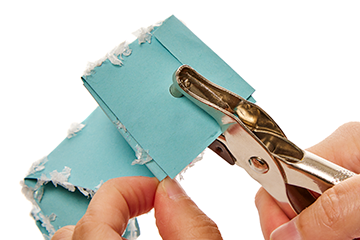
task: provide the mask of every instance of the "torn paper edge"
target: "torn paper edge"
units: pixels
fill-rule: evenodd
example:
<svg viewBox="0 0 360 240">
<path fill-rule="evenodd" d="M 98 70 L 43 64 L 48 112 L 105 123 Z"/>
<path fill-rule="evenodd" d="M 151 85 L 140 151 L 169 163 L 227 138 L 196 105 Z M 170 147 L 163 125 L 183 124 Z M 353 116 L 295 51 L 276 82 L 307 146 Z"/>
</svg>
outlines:
<svg viewBox="0 0 360 240">
<path fill-rule="evenodd" d="M 125 126 L 118 120 L 114 123 L 119 131 L 120 130 L 122 129 L 126 134 L 127 132 L 127 130 Z"/>
<path fill-rule="evenodd" d="M 98 60 L 94 62 L 88 62 L 87 66 L 83 74 L 85 76 L 91 75 L 94 71 L 95 67 L 101 66 L 104 61 L 108 59 L 113 65 L 123 66 L 123 62 L 120 60 L 123 60 L 123 56 L 127 56 L 131 55 L 132 51 L 129 47 L 129 43 L 125 41 L 124 41 L 114 48 L 103 57 Z"/>
<path fill-rule="evenodd" d="M 75 192 L 75 186 L 68 181 L 71 174 L 71 168 L 65 166 L 62 172 L 55 170 L 50 173 L 50 179 L 43 173 L 40 178 L 38 178 L 34 188 L 30 187 L 23 181 L 20 182 L 21 187 L 21 191 L 28 201 L 29 200 L 33 206 L 31 211 L 31 215 L 36 221 L 40 221 L 42 226 L 47 230 L 48 234 L 49 235 L 43 234 L 45 239 L 51 239 L 55 233 L 55 229 L 51 222 L 55 221 L 56 217 L 55 212 L 48 216 L 44 215 L 41 210 L 37 202 L 41 202 L 44 193 L 44 189 L 43 185 L 51 181 L 55 186 L 60 185 L 71 192 Z M 33 163 L 29 171 L 29 172 L 33 173 L 44 170 L 45 166 L 44 165 L 49 160 L 45 157 Z"/>
<path fill-rule="evenodd" d="M 97 192 L 99 188 L 103 185 L 104 181 L 102 179 L 99 184 L 96 186 L 95 185 L 94 191 Z"/>
<path fill-rule="evenodd" d="M 43 234 L 44 239 L 51 239 L 55 232 L 56 231 L 54 227 L 51 223 L 53 220 L 54 222 L 56 218 L 56 214 L 52 213 L 51 215 L 47 216 L 46 216 L 42 213 L 41 209 L 35 200 L 35 196 L 34 196 L 36 191 L 35 188 L 32 188 L 26 185 L 24 181 L 21 181 L 20 184 L 22 187 L 21 191 L 25 196 L 32 204 L 32 209 L 30 213 L 30 214 L 34 219 L 35 221 L 39 221 L 41 222 L 41 226 L 45 228 L 47 230 L 48 234 L 49 235 Z"/>
<path fill-rule="evenodd" d="M 152 33 L 152 31 L 156 28 L 154 27 L 158 27 L 162 25 L 163 21 L 161 21 L 157 23 L 146 28 L 143 28 L 143 27 L 134 32 L 133 33 L 133 34 L 138 40 L 139 45 L 146 42 L 151 43 Z"/>
<path fill-rule="evenodd" d="M 142 148 L 139 143 L 135 140 L 131 134 L 121 122 L 118 118 L 117 120 L 113 122 L 116 126 L 118 130 L 120 133 L 128 143 L 133 150 L 134 150 L 136 158 L 132 163 L 132 165 L 138 164 L 143 165 L 153 160 L 153 158 L 149 155 L 149 151 Z"/>
<path fill-rule="evenodd" d="M 42 158 L 32 163 L 32 164 L 28 171 L 27 175 L 35 174 L 37 172 L 41 171 L 45 169 L 45 165 L 48 161 L 48 160 L 47 156 L 46 156 Z"/>
<path fill-rule="evenodd" d="M 60 185 L 69 191 L 73 192 L 75 191 L 75 186 L 69 182 L 69 180 L 71 173 L 71 168 L 66 166 L 60 173 L 56 170 L 49 173 L 50 177 L 49 179 L 44 172 L 37 180 L 35 187 L 30 187 L 26 185 L 24 181 L 20 181 L 21 191 L 28 201 L 29 200 L 32 204 L 32 209 L 30 214 L 35 221 L 40 221 L 42 227 L 44 227 L 49 234 L 43 234 L 44 239 L 50 240 L 56 231 L 52 223 L 57 217 L 55 213 L 53 213 L 48 216 L 44 215 L 38 203 L 40 203 L 44 192 L 44 185 L 52 182 L 54 186 Z M 127 227 L 125 231 L 129 240 L 136 240 L 140 234 L 140 230 L 135 218 L 129 220 Z M 41 171 L 45 169 L 45 163 L 49 160 L 45 157 L 34 162 L 30 168 L 28 172 L 32 174 L 36 172 Z M 103 185 L 104 181 L 102 179 L 99 184 L 93 188 L 94 190 L 78 186 L 76 187 L 84 196 L 93 198 L 98 189 Z"/>
<path fill-rule="evenodd" d="M 77 135 L 75 134 L 79 132 L 85 127 L 85 124 L 75 122 L 71 124 L 68 130 L 67 134 L 67 138 L 69 139 Z"/>
<path fill-rule="evenodd" d="M 95 195 L 95 191 L 91 189 L 85 188 L 78 186 L 77 187 L 77 188 L 82 194 L 88 198 L 91 197 L 91 198 Z"/>
<path fill-rule="evenodd" d="M 95 194 L 102 185 L 103 185 L 104 181 L 102 179 L 98 185 L 93 188 L 95 189 L 86 188 L 78 186 L 77 187 L 80 192 L 85 196 L 88 198 L 93 198 Z"/>
<path fill-rule="evenodd" d="M 205 151 L 204 151 L 198 155 L 194 160 L 181 171 L 175 178 L 179 179 L 180 181 L 183 180 L 184 180 L 184 176 L 183 176 L 188 169 L 192 167 L 198 162 L 202 160 L 205 153 Z"/>
<path fill-rule="evenodd" d="M 124 41 L 105 55 L 105 56 L 94 62 L 88 62 L 87 66 L 83 74 L 84 76 L 88 76 L 94 73 L 95 71 L 94 69 L 102 65 L 104 61 L 108 60 L 114 65 L 118 66 L 122 66 L 123 64 L 123 56 L 130 56 L 133 50 L 129 48 L 129 43 L 126 41 Z M 147 42 L 151 44 L 152 32 L 155 28 L 156 27 L 158 27 L 164 22 L 162 21 L 159 22 L 146 28 L 141 28 L 136 31 L 133 33 L 137 38 L 140 44 Z"/>
<path fill-rule="evenodd" d="M 56 217 L 57 217 L 56 214 L 53 213 L 48 216 L 44 215 L 41 210 L 39 206 L 35 205 L 34 205 L 31 211 L 31 215 L 36 221 L 40 221 L 41 222 L 41 226 L 45 228 L 47 230 L 48 234 L 49 235 L 43 234 L 44 239 L 51 239 L 53 235 L 54 235 L 56 231 L 54 227 L 51 222 L 55 221 Z"/>
<path fill-rule="evenodd" d="M 40 186 L 51 181 L 56 188 L 58 184 L 59 185 L 63 187 L 69 191 L 73 192 L 75 191 L 75 187 L 72 183 L 68 182 L 68 180 L 71 174 L 71 168 L 65 166 L 62 172 L 57 172 L 59 171 L 55 170 L 49 173 L 50 177 L 49 179 L 46 175 L 46 174 L 43 173 L 38 181 L 37 185 L 40 184 Z"/>
<path fill-rule="evenodd" d="M 135 144 L 135 154 L 137 158 L 132 163 L 132 165 L 139 164 L 139 165 L 143 165 L 151 161 L 152 159 L 149 154 L 148 151 L 149 150 L 145 150 L 137 144 L 136 146 Z"/>
</svg>

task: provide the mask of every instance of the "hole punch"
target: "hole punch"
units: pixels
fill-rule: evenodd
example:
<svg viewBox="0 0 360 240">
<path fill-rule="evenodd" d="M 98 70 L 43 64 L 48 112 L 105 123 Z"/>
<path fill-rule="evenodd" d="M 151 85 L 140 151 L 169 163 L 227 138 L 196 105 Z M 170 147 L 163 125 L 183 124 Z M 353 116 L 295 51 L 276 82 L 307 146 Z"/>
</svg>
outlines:
<svg viewBox="0 0 360 240">
<path fill-rule="evenodd" d="M 287 138 L 275 121 L 261 108 L 236 94 L 211 82 L 188 65 L 182 65 L 175 73 L 173 80 L 172 94 L 178 96 L 178 91 L 214 118 L 221 128 L 223 133 L 208 147 L 231 165 L 237 165 L 245 169 L 251 177 L 258 181 L 280 204 L 279 205 L 286 214 L 297 214 L 313 203 L 318 196 L 328 189 L 346 179 L 356 175 L 352 172 L 317 156 L 299 148 Z"/>
<path fill-rule="evenodd" d="M 181 98 L 183 95 L 176 87 L 174 84 L 172 84 L 169 89 L 171 95 L 176 98 Z"/>
</svg>

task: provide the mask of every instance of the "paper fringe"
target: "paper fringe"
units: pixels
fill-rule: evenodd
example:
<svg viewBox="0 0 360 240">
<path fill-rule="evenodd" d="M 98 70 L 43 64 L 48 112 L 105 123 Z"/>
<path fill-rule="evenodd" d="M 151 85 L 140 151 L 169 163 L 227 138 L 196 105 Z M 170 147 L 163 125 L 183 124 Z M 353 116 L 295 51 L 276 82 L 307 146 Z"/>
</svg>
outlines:
<svg viewBox="0 0 360 240">
<path fill-rule="evenodd" d="M 198 162 L 202 160 L 204 155 L 205 151 L 204 151 L 198 155 L 194 160 L 179 173 L 175 178 L 178 178 L 180 181 L 185 179 L 184 178 L 183 176 L 188 169 L 192 167 Z"/>
<path fill-rule="evenodd" d="M 81 123 L 76 123 L 76 122 L 71 124 L 69 130 L 68 128 L 67 138 L 69 139 L 77 135 L 75 134 L 82 130 L 85 126 L 85 125 Z"/>
<path fill-rule="evenodd" d="M 132 51 L 129 47 L 129 43 L 125 41 L 124 41 L 105 55 L 105 56 L 94 62 L 88 62 L 87 66 L 83 74 L 84 76 L 88 76 L 94 73 L 94 69 L 99 66 L 101 66 L 104 61 L 108 60 L 114 65 L 118 66 L 122 66 L 123 64 L 123 56 L 127 56 L 131 55 Z M 139 29 L 133 33 L 137 38 L 139 42 L 139 44 L 142 44 L 146 42 L 151 43 L 152 32 L 154 29 L 162 24 L 162 21 L 157 23 L 146 28 L 141 28 Z"/>
</svg>

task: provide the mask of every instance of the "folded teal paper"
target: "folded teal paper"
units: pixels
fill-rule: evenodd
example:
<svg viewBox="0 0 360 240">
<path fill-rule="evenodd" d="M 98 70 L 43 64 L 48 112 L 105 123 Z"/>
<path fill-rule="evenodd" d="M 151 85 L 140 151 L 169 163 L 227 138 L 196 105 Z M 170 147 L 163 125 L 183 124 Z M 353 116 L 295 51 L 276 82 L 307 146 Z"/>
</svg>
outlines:
<svg viewBox="0 0 360 240">
<path fill-rule="evenodd" d="M 47 156 L 48 160 L 45 170 L 36 173 L 28 176 L 28 178 L 40 178 L 42 174 L 48 174 L 52 171 L 56 170 L 61 173 L 65 166 L 71 168 L 71 173 L 70 182 L 74 185 L 89 189 L 93 189 L 100 183 L 100 179 L 104 181 L 121 176 L 147 176 L 151 177 L 155 176 L 143 165 L 130 165 L 136 158 L 134 152 L 126 141 L 118 132 L 116 128 L 108 119 L 101 109 L 98 108 L 82 123 L 86 126 L 72 138 L 67 138 L 55 149 Z"/>
<path fill-rule="evenodd" d="M 56 188 L 51 181 L 43 184 L 40 188 L 43 193 L 40 201 L 34 200 L 40 209 L 41 213 L 36 213 L 37 224 L 41 231 L 46 235 L 51 234 L 41 225 L 45 221 L 38 215 L 45 216 L 49 216 L 54 213 L 57 217 L 50 224 L 54 227 L 54 231 L 66 225 L 75 225 L 85 212 L 87 208 L 91 196 L 85 196 L 84 193 L 93 193 L 100 184 L 112 178 L 127 176 L 142 176 L 155 177 L 145 165 L 130 165 L 136 158 L 134 152 L 100 108 L 98 108 L 82 123 L 86 126 L 74 136 L 70 138 L 65 138 L 61 144 L 47 156 L 48 161 L 44 164 L 45 168 L 41 171 L 37 171 L 29 175 L 25 179 L 25 184 L 32 189 L 36 189 L 36 183 L 42 179 L 51 179 L 51 174 L 53 171 L 62 172 L 66 166 L 71 169 L 70 175 L 67 181 L 69 186 L 74 186 L 74 192 L 68 190 L 62 187 L 60 182 Z M 85 191 L 83 194 L 80 190 Z"/>
<path fill-rule="evenodd" d="M 75 132 L 73 137 L 64 139 L 47 157 L 47 162 L 40 162 L 25 179 L 22 192 L 33 202 L 35 207 L 32 213 L 40 230 L 47 236 L 52 236 L 56 230 L 64 226 L 76 224 L 85 212 L 92 196 L 102 183 L 112 178 L 127 176 L 141 176 L 156 177 L 161 180 L 168 176 L 173 178 L 178 174 L 210 144 L 222 133 L 219 126 L 209 115 L 185 98 L 174 98 L 169 91 L 173 74 L 180 65 L 188 64 L 210 80 L 236 93 L 249 100 L 254 101 L 251 95 L 254 90 L 220 58 L 176 18 L 173 15 L 149 33 L 147 42 L 140 44 L 136 41 L 130 44 L 131 54 L 125 54 L 120 57 L 123 66 L 114 65 L 108 58 L 88 75 L 82 77 L 85 86 L 102 108 L 97 108 L 83 123 L 84 127 Z M 133 161 L 138 158 L 138 147 L 147 153 L 154 159 L 142 165 L 132 165 Z M 132 233 L 138 236 L 139 232 Z"/>
<path fill-rule="evenodd" d="M 151 32 L 151 42 L 140 44 L 136 41 L 130 44 L 131 54 L 122 58 L 122 66 L 113 65 L 109 60 L 105 60 L 101 66 L 95 68 L 92 74 L 82 77 L 85 86 L 93 96 L 114 124 L 119 122 L 126 127 L 126 132 L 130 137 L 131 141 L 134 141 L 152 157 L 153 172 L 158 178 L 155 168 L 161 173 L 173 178 L 181 171 L 221 134 L 218 124 L 206 113 L 185 98 L 174 98 L 168 90 L 172 82 L 172 77 L 177 68 L 184 64 L 188 64 L 211 81 L 232 91 L 247 99 L 253 100 L 251 95 L 255 90 L 249 85 L 232 69 L 174 16 L 165 20 L 161 25 Z"/>
</svg>

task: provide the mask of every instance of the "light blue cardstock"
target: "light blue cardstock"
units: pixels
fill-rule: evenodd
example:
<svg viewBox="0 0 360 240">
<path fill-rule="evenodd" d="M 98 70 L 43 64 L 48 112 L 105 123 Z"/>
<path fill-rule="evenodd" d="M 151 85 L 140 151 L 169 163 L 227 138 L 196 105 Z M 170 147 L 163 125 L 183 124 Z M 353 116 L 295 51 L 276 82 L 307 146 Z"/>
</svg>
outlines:
<svg viewBox="0 0 360 240">
<path fill-rule="evenodd" d="M 123 124 L 133 140 L 149 153 L 159 171 L 173 178 L 181 171 L 221 134 L 221 130 L 213 118 L 185 98 L 174 98 L 169 91 L 173 75 L 177 68 L 184 64 L 190 65 L 207 78 L 213 82 L 238 94 L 244 98 L 251 100 L 254 89 L 249 85 L 219 57 L 174 16 L 166 20 L 152 32 L 151 43 L 146 42 L 140 45 L 137 41 L 130 43 L 131 55 L 122 57 L 123 66 L 113 65 L 109 60 L 105 60 L 101 66 L 95 68 L 92 74 L 82 77 L 85 86 L 113 122 L 119 121 Z"/>
</svg>

